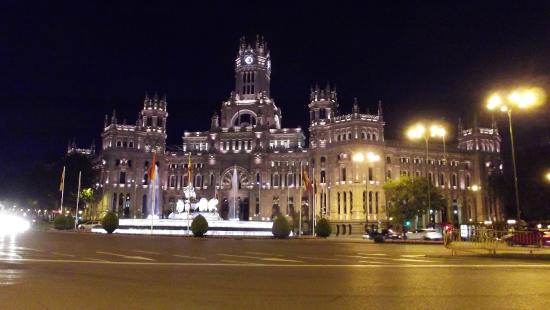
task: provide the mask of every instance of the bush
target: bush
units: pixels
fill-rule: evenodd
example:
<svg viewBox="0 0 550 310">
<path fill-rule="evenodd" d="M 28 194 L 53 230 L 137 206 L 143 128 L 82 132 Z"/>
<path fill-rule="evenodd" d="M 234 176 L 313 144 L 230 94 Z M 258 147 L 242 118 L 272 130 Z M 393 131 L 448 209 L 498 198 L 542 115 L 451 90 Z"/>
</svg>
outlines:
<svg viewBox="0 0 550 310">
<path fill-rule="evenodd" d="M 119 220 L 117 216 L 114 212 L 108 212 L 101 220 L 101 224 L 103 228 L 109 234 L 113 233 L 119 226 Z"/>
<path fill-rule="evenodd" d="M 202 237 L 208 230 L 208 223 L 206 219 L 201 215 L 200 214 L 194 218 L 191 224 L 191 228 L 192 232 L 195 237 Z"/>
<path fill-rule="evenodd" d="M 61 214 L 54 218 L 54 228 L 58 230 L 65 230 L 68 224 L 68 220 L 66 216 Z"/>
<path fill-rule="evenodd" d="M 385 242 L 385 238 L 383 234 L 376 234 L 373 239 L 374 239 L 375 244 L 376 243 L 381 243 Z"/>
<path fill-rule="evenodd" d="M 290 232 L 290 226 L 287 219 L 283 216 L 277 216 L 274 221 L 273 224 L 272 228 L 272 232 L 275 238 L 286 238 L 289 236 Z"/>
<path fill-rule="evenodd" d="M 70 230 L 75 228 L 75 219 L 70 215 L 66 217 L 66 225 L 65 229 Z"/>
<path fill-rule="evenodd" d="M 317 236 L 325 238 L 331 235 L 332 231 L 330 223 L 327 219 L 323 218 L 321 218 L 317 223 L 317 225 L 315 231 Z"/>
</svg>

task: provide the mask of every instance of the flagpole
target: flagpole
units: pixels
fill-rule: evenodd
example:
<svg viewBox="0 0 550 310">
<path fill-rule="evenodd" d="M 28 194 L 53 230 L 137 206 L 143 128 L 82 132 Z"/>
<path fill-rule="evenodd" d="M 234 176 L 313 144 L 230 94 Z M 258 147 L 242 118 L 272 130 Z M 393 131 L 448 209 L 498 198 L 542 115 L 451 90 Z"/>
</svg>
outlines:
<svg viewBox="0 0 550 310">
<path fill-rule="evenodd" d="M 60 209 L 60 213 L 63 214 L 63 207 L 64 189 L 65 173 L 65 169 L 66 167 L 64 165 L 62 174 L 61 189 L 61 194 Z"/>
<path fill-rule="evenodd" d="M 151 201 L 151 224 L 150 233 L 152 236 L 153 232 L 154 219 L 155 211 L 155 186 L 156 186 L 155 182 L 158 176 L 155 175 L 154 178 L 151 183 L 152 188 Z M 156 164 L 157 163 L 153 162 L 153 170 L 156 175 Z"/>
<path fill-rule="evenodd" d="M 312 204 L 312 236 L 315 236 L 315 221 L 316 215 L 315 211 L 316 203 L 316 192 L 315 169 L 316 168 L 312 167 L 313 181 L 313 191 L 312 197 L 313 195 Z"/>
<path fill-rule="evenodd" d="M 302 195 L 303 177 L 303 172 L 302 161 L 300 161 L 300 183 L 299 196 L 300 196 L 299 200 L 300 204 L 299 209 L 299 225 L 298 236 L 302 235 L 301 234 L 302 213 L 302 206 L 303 204 L 302 199 Z"/>
<path fill-rule="evenodd" d="M 74 229 L 76 229 L 78 224 L 78 219 L 79 201 L 80 194 L 81 182 L 81 171 L 79 171 L 78 185 L 77 196 L 76 207 L 76 211 L 75 216 L 76 214 L 76 219 Z"/>
</svg>

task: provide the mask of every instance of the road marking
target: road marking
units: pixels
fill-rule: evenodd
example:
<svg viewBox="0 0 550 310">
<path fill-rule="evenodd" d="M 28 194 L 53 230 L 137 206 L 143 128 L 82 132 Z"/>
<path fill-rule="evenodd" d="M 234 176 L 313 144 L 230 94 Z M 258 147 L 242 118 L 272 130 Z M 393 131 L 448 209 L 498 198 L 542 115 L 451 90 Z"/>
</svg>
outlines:
<svg viewBox="0 0 550 310">
<path fill-rule="evenodd" d="M 376 264 L 385 264 L 383 265 L 389 264 L 389 263 L 377 261 L 368 261 L 360 260 L 359 263 L 363 263 Z"/>
<path fill-rule="evenodd" d="M 331 258 L 315 257 L 301 256 L 297 256 L 298 258 L 307 259 L 321 260 L 338 261 L 344 261 L 344 259 L 335 258 Z"/>
<path fill-rule="evenodd" d="M 86 259 L 94 261 L 107 262 L 108 262 L 110 261 L 95 258 L 85 257 L 83 258 Z"/>
<path fill-rule="evenodd" d="M 411 262 L 425 262 L 429 263 L 431 262 L 435 262 L 437 261 L 430 260 L 414 259 L 403 258 L 400 258 L 396 259 L 391 259 L 394 261 Z"/>
<path fill-rule="evenodd" d="M 0 259 L 0 262 L 9 263 L 29 262 L 30 263 L 49 263 L 66 264 L 70 263 L 77 264 L 91 264 L 114 265 L 154 266 L 163 266 L 202 267 L 266 267 L 271 268 L 275 267 L 288 268 L 360 268 L 364 269 L 375 268 L 442 268 L 473 269 L 508 269 L 513 268 L 536 269 L 550 269 L 550 264 L 459 264 L 382 264 L 376 265 L 354 264 L 269 264 L 242 262 L 236 263 L 194 263 L 172 262 L 151 262 L 113 261 L 74 260 L 64 259 Z"/>
<path fill-rule="evenodd" d="M 263 258 L 260 260 L 266 261 L 270 261 L 285 262 L 289 262 L 298 263 L 303 261 L 289 259 L 275 258 Z"/>
<path fill-rule="evenodd" d="M 96 251 L 96 253 L 101 254 L 110 255 L 124 258 L 129 259 L 143 260 L 150 261 L 156 261 L 153 259 L 140 256 L 129 256 L 115 253 L 99 251 Z"/>
<path fill-rule="evenodd" d="M 231 254 L 220 253 L 218 254 L 215 255 L 230 257 L 241 258 L 258 259 L 261 259 L 261 257 L 248 256 L 242 255 L 235 255 Z"/>
<path fill-rule="evenodd" d="M 20 247 L 17 249 L 31 251 L 39 252 L 43 252 L 45 251 L 37 249 L 24 247 Z"/>
<path fill-rule="evenodd" d="M 149 251 L 139 250 L 134 250 L 134 252 L 148 254 L 156 255 L 160 255 L 160 253 L 156 252 Z"/>
<path fill-rule="evenodd" d="M 231 257 L 239 258 L 254 259 L 265 261 L 269 261 L 290 262 L 296 263 L 302 261 L 287 259 L 277 258 L 273 258 L 267 257 L 269 258 L 261 257 L 249 256 L 241 255 L 237 255 L 220 253 L 216 255 Z"/>
<path fill-rule="evenodd" d="M 222 260 L 220 261 L 225 263 L 232 264 L 245 265 L 249 264 L 254 265 L 259 265 L 257 264 L 252 263 L 248 262 L 235 260 Z"/>
<path fill-rule="evenodd" d="M 373 256 L 387 256 L 387 254 L 379 253 L 357 253 L 358 255 Z"/>
<path fill-rule="evenodd" d="M 336 255 L 334 256 L 347 257 L 353 258 L 368 259 L 386 260 L 391 260 L 391 258 L 383 257 L 370 257 L 355 255 Z"/>
<path fill-rule="evenodd" d="M 412 258 L 422 257 L 426 257 L 426 255 L 424 254 L 417 254 L 413 255 L 412 254 L 408 255 L 400 255 L 401 257 Z"/>
<path fill-rule="evenodd" d="M 75 257 L 75 255 L 71 254 L 62 253 L 58 252 L 50 252 L 54 255 L 69 257 Z"/>
<path fill-rule="evenodd" d="M 251 251 L 249 252 L 245 252 L 248 254 L 270 256 L 278 256 L 282 257 L 285 255 L 279 254 L 268 253 L 262 252 L 255 252 Z"/>
<path fill-rule="evenodd" d="M 200 257 L 192 256 L 182 255 L 174 254 L 173 256 L 182 258 L 195 259 L 201 260 L 205 260 L 208 259 L 204 257 Z"/>
</svg>

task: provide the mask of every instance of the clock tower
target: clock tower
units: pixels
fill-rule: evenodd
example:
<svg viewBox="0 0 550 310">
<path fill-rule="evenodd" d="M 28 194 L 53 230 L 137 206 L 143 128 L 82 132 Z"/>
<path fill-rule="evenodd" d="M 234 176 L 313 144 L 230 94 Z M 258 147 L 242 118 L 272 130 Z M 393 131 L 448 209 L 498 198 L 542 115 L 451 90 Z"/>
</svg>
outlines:
<svg viewBox="0 0 550 310">
<path fill-rule="evenodd" d="M 254 45 L 247 44 L 244 37 L 241 38 L 238 54 L 235 60 L 235 75 L 236 87 L 235 92 L 240 99 L 249 100 L 254 100 L 264 96 L 269 97 L 270 89 L 270 81 L 271 67 L 270 54 L 265 41 L 263 37 L 257 36 Z"/>
</svg>

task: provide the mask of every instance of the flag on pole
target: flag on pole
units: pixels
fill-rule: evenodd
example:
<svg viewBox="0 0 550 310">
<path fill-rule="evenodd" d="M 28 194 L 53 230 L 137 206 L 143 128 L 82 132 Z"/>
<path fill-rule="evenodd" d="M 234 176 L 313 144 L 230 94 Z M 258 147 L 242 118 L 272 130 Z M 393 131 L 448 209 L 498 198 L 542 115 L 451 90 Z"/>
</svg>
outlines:
<svg viewBox="0 0 550 310">
<path fill-rule="evenodd" d="M 191 156 L 191 152 L 189 152 L 187 169 L 188 171 L 188 179 L 190 184 L 193 184 L 192 174 L 193 172 L 192 161 Z"/>
<path fill-rule="evenodd" d="M 59 190 L 61 192 L 65 191 L 64 190 L 64 186 L 65 172 L 65 165 L 63 168 L 61 179 Z"/>
<path fill-rule="evenodd" d="M 305 187 L 306 191 L 308 191 L 312 190 L 312 184 L 308 174 L 307 168 L 305 167 L 303 167 L 302 175 L 302 179 L 304 187 Z"/>
<path fill-rule="evenodd" d="M 150 168 L 149 178 L 152 184 L 156 177 L 155 171 L 156 163 L 156 154 L 157 153 L 153 152 L 153 156 L 152 161 Z"/>
</svg>

